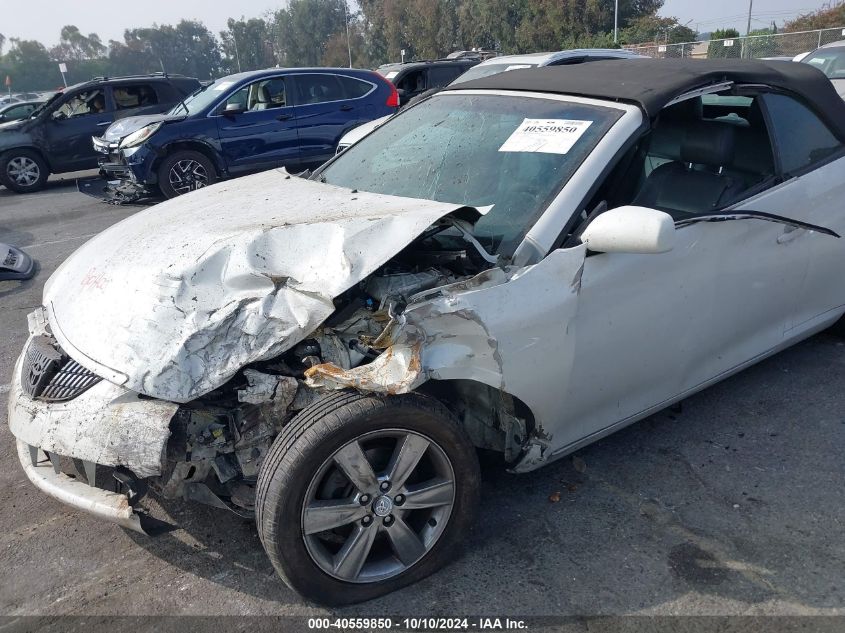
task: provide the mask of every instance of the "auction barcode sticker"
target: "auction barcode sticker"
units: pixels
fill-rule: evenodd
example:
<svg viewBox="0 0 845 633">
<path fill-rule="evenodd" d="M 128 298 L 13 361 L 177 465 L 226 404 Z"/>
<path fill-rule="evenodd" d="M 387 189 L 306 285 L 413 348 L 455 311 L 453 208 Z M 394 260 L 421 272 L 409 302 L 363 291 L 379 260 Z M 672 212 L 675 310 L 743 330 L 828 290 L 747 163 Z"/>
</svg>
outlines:
<svg viewBox="0 0 845 633">
<path fill-rule="evenodd" d="M 588 128 L 593 121 L 554 119 L 530 119 L 526 118 L 498 150 L 502 152 L 532 152 L 562 154 L 567 154 Z"/>
</svg>

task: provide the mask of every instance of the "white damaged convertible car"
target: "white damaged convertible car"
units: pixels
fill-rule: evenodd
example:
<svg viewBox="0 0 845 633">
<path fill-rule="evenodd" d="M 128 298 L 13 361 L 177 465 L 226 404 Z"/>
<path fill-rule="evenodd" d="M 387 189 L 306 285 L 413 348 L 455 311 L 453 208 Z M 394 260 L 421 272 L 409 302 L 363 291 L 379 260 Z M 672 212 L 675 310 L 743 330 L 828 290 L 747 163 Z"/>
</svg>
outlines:
<svg viewBox="0 0 845 633">
<path fill-rule="evenodd" d="M 312 600 L 338 604 L 369 599 L 414 582 L 448 562 L 471 528 L 480 483 L 475 448 L 496 450 L 514 473 L 535 469 L 696 392 L 837 322 L 845 310 L 845 105 L 824 75 L 808 65 L 778 62 L 653 60 L 598 62 L 578 67 L 519 70 L 459 85 L 408 109 L 305 179 L 276 170 L 207 188 L 138 213 L 87 242 L 56 271 L 44 289 L 43 307 L 29 316 L 30 337 L 16 367 L 9 397 L 9 422 L 26 475 L 42 491 L 77 509 L 141 532 L 163 527 L 144 511 L 144 494 L 193 500 L 252 518 L 273 565 L 288 584 Z"/>
</svg>

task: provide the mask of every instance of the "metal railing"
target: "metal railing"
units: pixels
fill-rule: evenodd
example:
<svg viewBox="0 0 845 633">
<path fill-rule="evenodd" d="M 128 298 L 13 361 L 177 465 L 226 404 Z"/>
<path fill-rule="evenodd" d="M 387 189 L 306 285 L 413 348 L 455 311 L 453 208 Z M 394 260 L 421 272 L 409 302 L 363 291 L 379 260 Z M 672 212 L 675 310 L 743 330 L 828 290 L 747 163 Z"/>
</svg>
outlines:
<svg viewBox="0 0 845 633">
<path fill-rule="evenodd" d="M 823 45 L 845 39 L 845 27 L 838 27 L 810 31 L 755 35 L 724 39 L 716 39 L 670 44 L 662 44 L 658 42 L 636 45 L 628 45 L 623 47 L 639 54 L 657 58 L 755 58 L 786 57 L 791 58 L 799 54 L 809 52 Z"/>
</svg>

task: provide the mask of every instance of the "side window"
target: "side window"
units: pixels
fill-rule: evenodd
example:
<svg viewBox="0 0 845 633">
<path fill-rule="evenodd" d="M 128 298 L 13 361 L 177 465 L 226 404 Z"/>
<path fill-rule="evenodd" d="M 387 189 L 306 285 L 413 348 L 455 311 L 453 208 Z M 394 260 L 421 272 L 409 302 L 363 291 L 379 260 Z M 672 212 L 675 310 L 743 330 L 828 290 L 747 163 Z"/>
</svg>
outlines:
<svg viewBox="0 0 845 633">
<path fill-rule="evenodd" d="M 102 113 L 108 110 L 105 98 L 104 90 L 100 88 L 80 91 L 76 93 L 55 110 L 51 115 L 54 120 L 61 120 Z"/>
<path fill-rule="evenodd" d="M 762 97 L 770 115 L 775 142 L 784 173 L 789 174 L 799 171 L 825 158 L 840 149 L 841 144 L 820 119 L 805 106 L 795 99 L 781 94 L 767 94 Z"/>
<path fill-rule="evenodd" d="M 426 69 L 422 69 L 417 71 L 409 72 L 406 76 L 401 79 L 397 85 L 397 89 L 405 90 L 408 93 L 416 93 L 426 90 Z"/>
<path fill-rule="evenodd" d="M 338 76 L 338 79 L 342 85 L 346 98 L 352 99 L 362 97 L 371 92 L 374 88 L 374 84 L 361 80 L 346 76 Z"/>
<path fill-rule="evenodd" d="M 246 111 L 260 111 L 287 106 L 287 95 L 284 77 L 274 77 L 253 82 L 235 92 L 225 101 L 224 108 L 234 103 L 240 106 Z"/>
<path fill-rule="evenodd" d="M 35 106 L 31 104 L 24 104 L 26 105 L 17 106 L 6 110 L 5 115 L 9 120 L 20 117 L 21 118 L 27 116 L 34 110 Z"/>
<path fill-rule="evenodd" d="M 147 83 L 140 84 L 124 84 L 113 86 L 112 90 L 116 108 L 118 110 L 132 109 L 159 104 L 159 98 L 153 86 Z"/>
<path fill-rule="evenodd" d="M 462 68 L 456 65 L 452 66 L 448 66 L 432 67 L 429 71 L 429 86 L 434 87 L 445 86 L 458 76 L 461 72 Z"/>
<path fill-rule="evenodd" d="M 336 76 L 327 74 L 310 73 L 312 74 L 302 74 L 296 75 L 295 81 L 297 86 L 298 100 L 298 104 L 305 105 L 342 100 L 345 98 L 341 85 Z"/>
</svg>

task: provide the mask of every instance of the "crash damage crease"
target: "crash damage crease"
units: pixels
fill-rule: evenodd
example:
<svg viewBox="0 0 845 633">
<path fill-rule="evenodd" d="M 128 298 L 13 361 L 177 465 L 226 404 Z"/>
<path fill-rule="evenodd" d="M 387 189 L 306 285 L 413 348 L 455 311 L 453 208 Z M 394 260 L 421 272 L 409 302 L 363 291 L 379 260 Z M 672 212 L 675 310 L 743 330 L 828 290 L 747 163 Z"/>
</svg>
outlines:
<svg viewBox="0 0 845 633">
<path fill-rule="evenodd" d="M 539 264 L 523 268 L 491 268 L 469 279 L 418 293 L 410 298 L 402 314 L 390 322 L 378 340 L 385 351 L 368 364 L 346 369 L 327 363 L 312 367 L 305 372 L 307 386 L 320 390 L 356 389 L 360 391 L 384 394 L 399 394 L 413 391 L 429 380 L 471 379 L 518 398 L 531 406 L 535 427 L 531 437 L 525 438 L 521 460 L 513 469 L 519 471 L 533 470 L 544 462 L 552 438 L 544 432 L 544 420 L 554 420 L 557 411 L 546 404 L 550 399 L 537 392 L 537 383 L 530 376 L 540 363 L 552 366 L 546 369 L 565 378 L 571 369 L 572 348 L 540 351 L 536 346 L 542 338 L 521 332 L 521 320 L 503 307 L 510 305 L 530 305 L 523 300 L 565 284 L 578 294 L 583 270 L 584 246 L 554 252 Z M 540 309 L 555 310 L 561 327 L 569 327 L 577 302 L 571 301 L 555 306 L 536 306 Z"/>
<path fill-rule="evenodd" d="M 336 310 L 333 299 L 368 276 L 440 218 L 463 207 L 458 205 L 360 192 L 292 177 L 278 169 L 220 184 L 159 205 L 132 216 L 89 241 L 57 270 L 45 288 L 45 305 L 58 343 L 81 364 L 126 389 L 181 404 L 219 387 L 249 363 L 276 357 L 313 331 Z M 183 231 L 173 231 L 171 208 L 176 203 Z M 161 261 L 172 262 L 161 272 Z M 92 327 L 92 313 L 96 314 L 97 327 Z"/>
<path fill-rule="evenodd" d="M 13 380 L 10 387 L 8 406 L 10 430 L 18 440 L 30 446 L 38 447 L 45 451 L 107 466 L 125 466 L 141 477 L 158 476 L 161 472 L 166 443 L 170 435 L 170 422 L 178 408 L 177 404 L 151 399 L 142 399 L 136 394 L 106 381 L 101 381 L 71 401 L 60 403 L 51 403 L 34 400 L 24 393 L 19 380 Z M 44 320 L 34 317 L 29 319 L 31 337 L 49 334 Z M 20 376 L 24 355 L 17 360 L 13 376 Z"/>
</svg>

